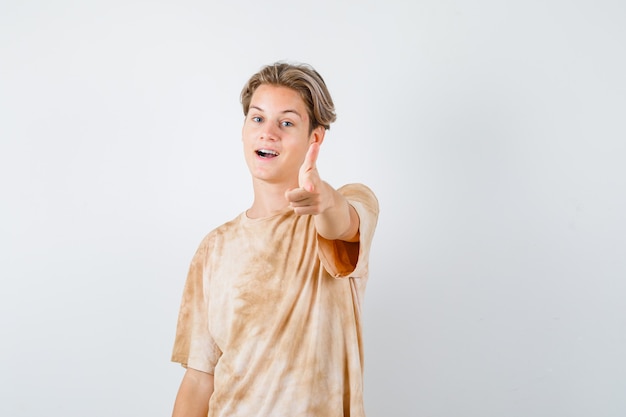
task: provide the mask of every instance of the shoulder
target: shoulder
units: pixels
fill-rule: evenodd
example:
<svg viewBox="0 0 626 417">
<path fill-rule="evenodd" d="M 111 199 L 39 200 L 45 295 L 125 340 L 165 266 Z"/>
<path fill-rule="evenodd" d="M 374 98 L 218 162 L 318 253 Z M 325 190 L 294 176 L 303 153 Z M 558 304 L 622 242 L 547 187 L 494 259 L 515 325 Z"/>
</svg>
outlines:
<svg viewBox="0 0 626 417">
<path fill-rule="evenodd" d="M 213 229 L 207 234 L 204 237 L 201 241 L 197 252 L 205 252 L 209 251 L 221 240 L 233 234 L 237 230 L 241 223 L 241 218 L 243 215 L 243 213 L 233 219 L 224 223 L 221 225 Z"/>
<path fill-rule="evenodd" d="M 369 211 L 378 213 L 379 209 L 379 204 L 375 193 L 366 185 L 359 183 L 350 183 L 352 184 L 347 184 L 337 189 L 350 203 L 357 203 L 365 205 Z"/>
<path fill-rule="evenodd" d="M 211 231 L 208 236 L 212 235 L 217 236 L 226 235 L 237 229 L 242 224 L 242 219 L 245 215 L 245 213 L 241 213 L 231 220 L 224 223 Z"/>
</svg>

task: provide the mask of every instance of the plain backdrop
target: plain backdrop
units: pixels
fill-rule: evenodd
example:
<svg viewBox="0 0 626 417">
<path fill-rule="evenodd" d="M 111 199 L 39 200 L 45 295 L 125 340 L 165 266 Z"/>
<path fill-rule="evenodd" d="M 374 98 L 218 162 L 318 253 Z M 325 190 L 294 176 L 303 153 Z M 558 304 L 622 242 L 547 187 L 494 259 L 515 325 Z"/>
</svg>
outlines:
<svg viewBox="0 0 626 417">
<path fill-rule="evenodd" d="M 626 4 L 622 0 L 504 1 L 489 0 L 279 1 L 0 0 L 0 416 L 168 416 L 184 369 L 169 362 L 181 294 L 189 262 L 202 236 L 250 206 L 252 189 L 241 151 L 242 114 L 238 100 L 241 87 L 261 66 L 279 60 L 309 62 L 325 77 L 339 114 L 321 149 L 318 166 L 322 177 L 335 186 L 362 181 L 378 194 L 381 211 L 371 259 L 371 275 L 365 299 L 366 406 L 369 417 L 555 417 L 624 417 L 626 410 Z"/>
</svg>

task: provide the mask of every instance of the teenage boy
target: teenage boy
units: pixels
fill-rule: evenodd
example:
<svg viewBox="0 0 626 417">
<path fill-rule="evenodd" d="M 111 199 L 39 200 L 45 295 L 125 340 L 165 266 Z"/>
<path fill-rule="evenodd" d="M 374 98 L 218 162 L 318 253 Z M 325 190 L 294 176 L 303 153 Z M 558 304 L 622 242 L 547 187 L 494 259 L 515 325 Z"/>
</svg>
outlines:
<svg viewBox="0 0 626 417">
<path fill-rule="evenodd" d="M 336 190 L 320 178 L 316 162 L 326 131 L 335 119 L 334 104 L 321 76 L 310 66 L 279 63 L 263 68 L 248 81 L 240 94 L 245 118 L 242 132 L 244 156 L 252 178 L 254 197 L 251 208 L 209 233 L 201 243 L 192 261 L 182 299 L 172 360 L 181 363 L 186 369 L 174 406 L 173 417 L 250 417 L 254 416 L 305 417 L 363 416 L 363 361 L 361 304 L 368 275 L 368 258 L 378 214 L 378 203 L 373 193 L 365 185 L 351 184 Z"/>
</svg>

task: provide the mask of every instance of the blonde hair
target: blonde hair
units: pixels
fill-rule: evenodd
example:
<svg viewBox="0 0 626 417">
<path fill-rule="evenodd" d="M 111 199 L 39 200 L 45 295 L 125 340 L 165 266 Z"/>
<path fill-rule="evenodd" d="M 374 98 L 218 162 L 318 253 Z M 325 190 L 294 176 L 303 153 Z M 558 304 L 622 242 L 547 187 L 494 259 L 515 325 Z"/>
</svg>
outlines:
<svg viewBox="0 0 626 417">
<path fill-rule="evenodd" d="M 292 64 L 280 62 L 264 67 L 250 78 L 242 90 L 240 97 L 243 108 L 244 116 L 247 116 L 253 94 L 260 85 L 264 84 L 287 87 L 292 89 L 299 93 L 306 105 L 310 122 L 310 132 L 319 126 L 323 126 L 326 130 L 330 129 L 330 124 L 336 120 L 334 104 L 326 85 L 319 73 L 308 64 Z"/>
</svg>

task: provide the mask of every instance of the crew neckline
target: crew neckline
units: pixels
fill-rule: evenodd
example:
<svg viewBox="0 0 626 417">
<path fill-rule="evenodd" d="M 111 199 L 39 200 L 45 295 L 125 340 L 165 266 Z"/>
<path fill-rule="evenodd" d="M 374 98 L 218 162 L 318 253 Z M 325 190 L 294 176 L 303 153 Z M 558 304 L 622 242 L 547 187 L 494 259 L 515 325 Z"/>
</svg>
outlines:
<svg viewBox="0 0 626 417">
<path fill-rule="evenodd" d="M 268 216 L 253 218 L 249 217 L 247 213 L 248 209 L 243 211 L 240 216 L 244 222 L 252 223 L 264 221 L 273 219 L 277 217 L 282 216 L 289 213 L 294 211 L 288 206 L 275 213 Z"/>
</svg>

